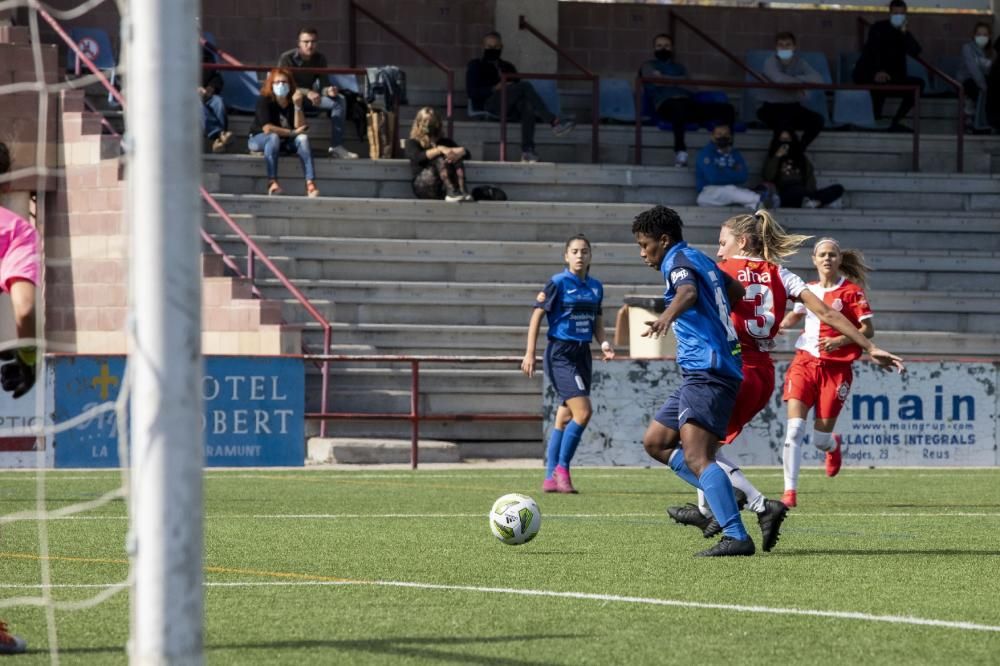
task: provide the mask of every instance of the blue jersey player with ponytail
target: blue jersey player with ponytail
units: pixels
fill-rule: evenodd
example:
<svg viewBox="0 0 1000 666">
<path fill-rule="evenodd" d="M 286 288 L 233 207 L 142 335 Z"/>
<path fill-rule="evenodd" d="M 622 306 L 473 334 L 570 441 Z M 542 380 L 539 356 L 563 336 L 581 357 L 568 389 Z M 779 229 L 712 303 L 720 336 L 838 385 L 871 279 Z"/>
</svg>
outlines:
<svg viewBox="0 0 1000 666">
<path fill-rule="evenodd" d="M 548 340 L 544 358 L 544 370 L 562 402 L 557 411 L 554 426 L 547 444 L 546 475 L 543 485 L 543 492 L 576 493 L 569 473 L 570 463 L 592 414 L 590 395 L 592 364 L 590 345 L 595 338 L 600 344 L 605 360 L 614 358 L 614 351 L 604 334 L 602 315 L 603 285 L 590 276 L 591 248 L 589 240 L 581 234 L 567 240 L 564 258 L 568 268 L 551 278 L 536 298 L 535 308 L 530 320 L 525 354 L 521 364 L 522 371 L 530 377 L 534 374 L 536 342 L 542 318 L 547 316 Z"/>
<path fill-rule="evenodd" d="M 722 527 L 723 537 L 715 546 L 697 554 L 706 557 L 752 555 L 756 547 L 742 524 L 732 485 L 727 474 L 715 461 L 715 454 L 724 436 L 742 379 L 742 363 L 737 335 L 730 318 L 730 302 L 743 298 L 744 288 L 718 268 L 712 259 L 690 246 L 683 240 L 682 221 L 674 210 L 660 205 L 637 215 L 631 229 L 640 248 L 640 255 L 646 264 L 662 273 L 666 286 L 665 294 L 666 310 L 657 320 L 647 322 L 649 329 L 642 335 L 657 337 L 672 328 L 677 341 L 677 362 L 681 369 L 682 382 L 658 411 L 644 434 L 643 445 L 649 455 L 672 468 L 682 479 L 703 491 L 712 512 Z"/>
</svg>

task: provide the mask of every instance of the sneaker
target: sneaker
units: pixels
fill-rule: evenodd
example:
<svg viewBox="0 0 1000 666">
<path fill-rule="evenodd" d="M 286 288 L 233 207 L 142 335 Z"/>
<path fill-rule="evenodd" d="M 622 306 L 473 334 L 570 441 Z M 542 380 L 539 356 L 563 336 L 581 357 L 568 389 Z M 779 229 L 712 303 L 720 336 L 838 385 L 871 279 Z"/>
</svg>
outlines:
<svg viewBox="0 0 1000 666">
<path fill-rule="evenodd" d="M 719 542 L 712 547 L 695 555 L 697 557 L 716 557 L 739 556 L 750 556 L 754 554 L 756 549 L 752 540 L 749 536 L 746 540 L 738 540 L 728 536 L 723 536 Z"/>
<path fill-rule="evenodd" d="M 446 194 L 445 201 L 455 203 L 464 201 L 464 195 L 459 192 L 455 192 Z"/>
<path fill-rule="evenodd" d="M 831 209 L 842 209 L 844 206 L 842 197 L 840 197 L 825 206 Z"/>
<path fill-rule="evenodd" d="M 788 508 L 793 508 L 797 506 L 797 494 L 796 490 L 787 490 L 782 494 L 781 502 Z"/>
<path fill-rule="evenodd" d="M 217 154 L 225 152 L 227 147 L 233 142 L 233 133 L 229 131 L 222 131 L 212 143 L 212 152 Z"/>
<path fill-rule="evenodd" d="M 675 151 L 675 158 L 674 167 L 686 167 L 688 160 L 688 154 L 685 150 Z"/>
<path fill-rule="evenodd" d="M 840 435 L 834 434 L 833 439 L 836 445 L 834 449 L 826 453 L 825 462 L 825 470 L 828 477 L 835 477 L 840 471 L 842 463 L 841 446 L 842 443 Z"/>
<path fill-rule="evenodd" d="M 804 198 L 802 204 L 803 208 L 815 209 L 820 207 L 821 203 L 817 200 L 812 199 L 808 198 Z"/>
<path fill-rule="evenodd" d="M 781 502 L 767 498 L 765 501 L 765 508 L 763 512 L 757 514 L 758 524 L 760 528 L 763 542 L 762 547 L 765 552 L 770 552 L 779 539 L 779 535 L 780 527 L 786 516 L 789 508 Z"/>
<path fill-rule="evenodd" d="M 552 493 L 558 491 L 558 487 L 555 478 L 547 478 L 543 481 L 542 488 L 543 493 Z"/>
<path fill-rule="evenodd" d="M 306 193 L 309 198 L 315 198 L 321 195 L 314 181 L 308 180 L 310 181 L 306 181 Z"/>
<path fill-rule="evenodd" d="M 570 474 L 568 469 L 560 465 L 555 468 L 554 476 L 553 477 L 556 483 L 557 488 L 557 492 L 565 494 L 577 494 L 578 492 L 572 485 Z"/>
<path fill-rule="evenodd" d="M 271 180 L 268 185 L 268 195 L 283 195 L 283 190 L 277 180 Z"/>
<path fill-rule="evenodd" d="M 338 159 L 358 159 L 358 154 L 350 151 L 341 145 L 328 148 L 328 153 L 331 158 Z"/>
<path fill-rule="evenodd" d="M 573 130 L 575 126 L 575 122 L 571 120 L 561 120 L 557 119 L 552 124 L 552 131 L 555 136 L 559 137 L 567 134 Z"/>
<path fill-rule="evenodd" d="M 20 654 L 26 651 L 27 644 L 25 640 L 17 636 L 10 634 L 5 623 L 0 622 L 0 654 Z"/>
<path fill-rule="evenodd" d="M 528 150 L 523 150 L 521 157 L 521 162 L 526 163 L 535 163 L 539 161 L 538 155 L 532 151 Z"/>
<path fill-rule="evenodd" d="M 461 201 L 464 202 L 474 202 L 475 200 L 473 196 L 469 193 L 465 192 L 463 192 Z"/>
</svg>

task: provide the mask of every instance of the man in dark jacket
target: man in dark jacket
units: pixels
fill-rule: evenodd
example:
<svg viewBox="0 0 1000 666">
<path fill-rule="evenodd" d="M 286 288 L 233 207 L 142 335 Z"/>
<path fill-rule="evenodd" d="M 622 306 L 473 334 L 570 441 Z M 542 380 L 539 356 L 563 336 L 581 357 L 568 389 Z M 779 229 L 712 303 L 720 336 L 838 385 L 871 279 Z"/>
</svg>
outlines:
<svg viewBox="0 0 1000 666">
<path fill-rule="evenodd" d="M 500 58 L 502 51 L 502 40 L 499 33 L 491 32 L 483 38 L 483 57 L 471 60 L 468 64 L 466 75 L 466 88 L 473 110 L 485 111 L 495 116 L 500 116 L 501 100 L 501 73 L 514 74 L 517 70 L 513 64 Z M 518 117 L 521 123 L 522 162 L 536 162 L 538 158 L 535 152 L 534 134 L 536 119 L 540 119 L 551 124 L 554 135 L 559 136 L 570 132 L 575 124 L 571 121 L 561 121 L 547 108 L 535 89 L 529 82 L 508 79 L 506 83 L 506 100 L 508 117 Z"/>
<path fill-rule="evenodd" d="M 224 85 L 222 75 L 218 70 L 202 69 L 202 80 L 199 92 L 203 106 L 202 113 L 204 135 L 212 141 L 212 152 L 217 153 L 225 152 L 226 148 L 233 140 L 232 132 L 228 131 L 228 124 L 225 103 L 220 94 Z M 203 46 L 203 63 L 216 63 L 216 57 L 213 45 L 206 43 Z"/>
<path fill-rule="evenodd" d="M 860 58 L 854 68 L 853 77 L 854 83 L 863 84 L 919 85 L 923 92 L 923 79 L 907 76 L 906 57 L 919 55 L 921 47 L 908 28 L 906 3 L 902 0 L 892 0 L 889 5 L 890 19 L 876 22 L 871 27 Z M 889 131 L 912 132 L 910 128 L 900 123 L 914 105 L 914 92 L 881 92 L 873 91 L 872 95 L 875 117 L 880 117 L 885 98 L 889 96 L 901 97 L 900 105 L 892 120 Z"/>
</svg>

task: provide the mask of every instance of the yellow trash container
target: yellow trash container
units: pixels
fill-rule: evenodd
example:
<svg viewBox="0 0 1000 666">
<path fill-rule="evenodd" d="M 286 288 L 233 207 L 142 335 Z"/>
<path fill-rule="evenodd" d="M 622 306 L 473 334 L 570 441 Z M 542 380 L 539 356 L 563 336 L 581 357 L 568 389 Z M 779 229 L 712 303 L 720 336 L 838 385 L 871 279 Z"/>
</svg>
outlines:
<svg viewBox="0 0 1000 666">
<path fill-rule="evenodd" d="M 629 354 L 631 358 L 649 358 L 672 357 L 676 355 L 676 341 L 672 331 L 656 339 L 641 336 L 648 328 L 645 322 L 657 319 L 665 311 L 665 305 L 662 296 L 625 296 L 624 301 L 628 308 L 629 340 Z"/>
</svg>

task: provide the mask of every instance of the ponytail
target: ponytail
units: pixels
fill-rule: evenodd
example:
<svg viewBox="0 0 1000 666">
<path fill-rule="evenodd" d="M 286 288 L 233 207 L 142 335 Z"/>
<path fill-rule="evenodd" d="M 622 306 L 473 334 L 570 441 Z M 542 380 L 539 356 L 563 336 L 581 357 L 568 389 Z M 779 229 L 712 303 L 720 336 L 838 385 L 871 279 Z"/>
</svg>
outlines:
<svg viewBox="0 0 1000 666">
<path fill-rule="evenodd" d="M 762 256 L 766 261 L 776 264 L 780 264 L 784 258 L 795 253 L 804 242 L 811 238 L 810 236 L 788 233 L 767 210 L 760 210 L 753 214 L 744 214 L 735 216 L 728 219 L 724 223 L 736 237 L 745 237 L 747 241 L 747 251 L 753 254 Z"/>
<path fill-rule="evenodd" d="M 872 268 L 866 264 L 864 255 L 860 250 L 852 249 L 841 249 L 839 242 L 830 237 L 824 237 L 819 239 L 815 244 L 813 250 L 813 256 L 821 244 L 828 243 L 833 244 L 838 250 L 841 256 L 840 273 L 852 282 L 864 289 L 866 286 L 868 273 L 872 271 Z"/>
</svg>

